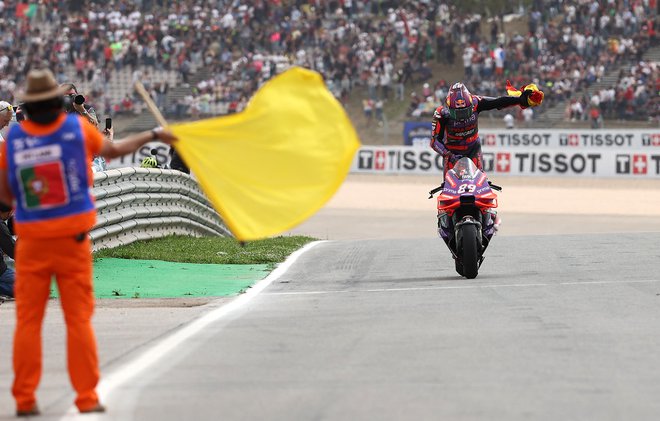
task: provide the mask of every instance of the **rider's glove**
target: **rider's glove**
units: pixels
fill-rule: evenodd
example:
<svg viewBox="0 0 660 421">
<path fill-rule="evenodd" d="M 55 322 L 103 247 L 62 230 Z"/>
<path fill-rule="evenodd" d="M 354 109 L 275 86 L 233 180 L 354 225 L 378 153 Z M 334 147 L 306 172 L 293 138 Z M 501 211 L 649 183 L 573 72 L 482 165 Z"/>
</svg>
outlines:
<svg viewBox="0 0 660 421">
<path fill-rule="evenodd" d="M 524 107 L 530 107 L 529 98 L 532 92 L 531 90 L 523 90 L 521 96 L 520 95 L 521 101 L 521 105 L 525 106 Z"/>
<path fill-rule="evenodd" d="M 538 90 L 527 89 L 523 89 L 521 96 L 521 107 L 533 107 L 541 104 L 544 98 L 544 94 L 542 91 Z"/>
</svg>

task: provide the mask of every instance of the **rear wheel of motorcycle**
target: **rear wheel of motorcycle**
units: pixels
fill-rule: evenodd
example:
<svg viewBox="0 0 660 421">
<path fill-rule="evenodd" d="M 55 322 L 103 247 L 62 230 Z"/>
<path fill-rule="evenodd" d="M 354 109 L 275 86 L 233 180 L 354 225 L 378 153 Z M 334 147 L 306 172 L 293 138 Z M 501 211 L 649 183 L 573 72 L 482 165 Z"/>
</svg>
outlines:
<svg viewBox="0 0 660 421">
<path fill-rule="evenodd" d="M 459 275 L 464 276 L 464 271 L 462 262 L 458 259 L 455 259 L 455 267 L 456 271 Z"/>
<path fill-rule="evenodd" d="M 469 279 L 473 279 L 477 277 L 478 273 L 478 264 L 479 258 L 478 253 L 477 230 L 475 225 L 467 224 L 462 227 L 462 252 L 463 276 Z"/>
</svg>

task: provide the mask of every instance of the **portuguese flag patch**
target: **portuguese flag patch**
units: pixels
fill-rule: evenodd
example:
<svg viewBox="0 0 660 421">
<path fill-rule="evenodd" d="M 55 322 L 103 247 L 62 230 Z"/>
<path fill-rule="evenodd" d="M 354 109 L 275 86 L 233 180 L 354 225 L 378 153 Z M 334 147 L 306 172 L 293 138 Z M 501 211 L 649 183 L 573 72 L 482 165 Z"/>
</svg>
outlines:
<svg viewBox="0 0 660 421">
<path fill-rule="evenodd" d="M 68 200 L 65 185 L 64 174 L 62 166 L 60 162 L 52 162 L 34 165 L 33 167 L 20 168 L 19 174 L 23 192 L 25 197 L 25 205 L 27 209 L 44 208 L 49 208 L 66 204 Z"/>
</svg>

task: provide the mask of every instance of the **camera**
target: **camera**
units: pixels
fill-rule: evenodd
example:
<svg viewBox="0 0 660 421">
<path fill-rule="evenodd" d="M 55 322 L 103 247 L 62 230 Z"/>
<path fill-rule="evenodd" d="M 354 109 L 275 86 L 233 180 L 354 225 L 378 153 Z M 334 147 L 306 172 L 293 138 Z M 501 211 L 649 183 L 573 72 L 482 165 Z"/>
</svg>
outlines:
<svg viewBox="0 0 660 421">
<path fill-rule="evenodd" d="M 19 122 L 25 120 L 25 114 L 20 105 L 16 106 L 13 108 L 16 110 L 15 113 L 16 121 Z"/>
<path fill-rule="evenodd" d="M 81 105 L 85 103 L 85 98 L 83 95 L 79 94 L 71 94 L 73 95 L 68 95 L 64 96 L 64 110 L 68 113 L 76 112 L 75 108 L 74 107 L 74 103 L 80 105 Z"/>
</svg>

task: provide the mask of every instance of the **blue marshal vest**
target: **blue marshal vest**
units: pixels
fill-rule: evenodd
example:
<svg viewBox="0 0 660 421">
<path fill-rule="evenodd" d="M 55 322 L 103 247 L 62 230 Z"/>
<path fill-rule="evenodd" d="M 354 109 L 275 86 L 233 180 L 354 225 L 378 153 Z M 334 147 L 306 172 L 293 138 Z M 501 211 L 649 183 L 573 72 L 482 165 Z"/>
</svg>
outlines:
<svg viewBox="0 0 660 421">
<path fill-rule="evenodd" d="M 51 134 L 43 136 L 32 136 L 26 133 L 20 125 L 15 125 L 10 129 L 7 141 L 7 156 L 9 185 L 16 199 L 16 211 L 15 215 L 17 222 L 33 222 L 75 215 L 93 210 L 94 206 L 89 189 L 88 166 L 84 136 L 77 114 L 68 114 L 60 128 Z"/>
</svg>

